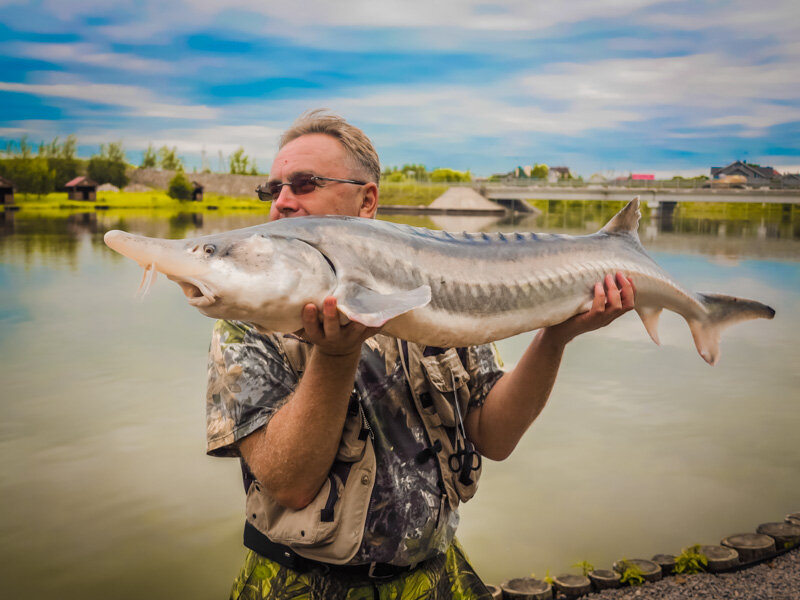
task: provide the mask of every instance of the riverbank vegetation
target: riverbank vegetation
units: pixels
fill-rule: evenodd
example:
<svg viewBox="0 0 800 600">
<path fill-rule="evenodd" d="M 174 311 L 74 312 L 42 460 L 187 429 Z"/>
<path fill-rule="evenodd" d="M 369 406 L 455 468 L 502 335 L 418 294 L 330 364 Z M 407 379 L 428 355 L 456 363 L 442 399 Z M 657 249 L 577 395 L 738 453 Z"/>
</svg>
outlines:
<svg viewBox="0 0 800 600">
<path fill-rule="evenodd" d="M 30 194 L 16 194 L 15 204 L 26 210 L 65 209 L 86 211 L 116 209 L 163 209 L 179 212 L 201 212 L 209 210 L 247 210 L 268 211 L 269 204 L 254 198 L 225 196 L 205 193 L 203 201 L 193 202 L 170 197 L 167 192 L 160 190 L 152 190 L 143 192 L 110 191 L 106 192 L 99 191 L 95 202 L 70 200 L 65 192 L 54 192 L 42 195 Z"/>
</svg>

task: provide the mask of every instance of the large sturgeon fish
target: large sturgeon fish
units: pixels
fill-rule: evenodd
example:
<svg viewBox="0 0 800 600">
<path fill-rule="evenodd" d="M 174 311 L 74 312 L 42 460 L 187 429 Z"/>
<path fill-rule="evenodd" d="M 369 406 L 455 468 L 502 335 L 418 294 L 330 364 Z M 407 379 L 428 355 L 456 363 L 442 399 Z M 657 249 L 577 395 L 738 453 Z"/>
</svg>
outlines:
<svg viewBox="0 0 800 600">
<path fill-rule="evenodd" d="M 618 271 L 633 278 L 637 292 L 634 306 L 651 338 L 658 344 L 657 322 L 664 307 L 686 318 L 699 353 L 710 365 L 718 361 L 720 331 L 739 320 L 774 317 L 774 310 L 760 302 L 716 294 L 692 293 L 683 289 L 649 257 L 638 238 L 639 200 L 635 198 L 595 234 L 580 236 L 527 233 L 449 233 L 355 217 L 304 217 L 287 219 L 223 233 L 182 240 L 151 239 L 117 230 L 105 234 L 106 245 L 144 266 L 143 286 L 146 292 L 157 270 L 180 285 L 190 304 L 209 317 L 246 321 L 266 332 L 293 332 L 302 328 L 301 309 L 308 302 L 320 307 L 325 296 L 336 296 L 340 311 L 349 319 L 370 326 L 383 326 L 384 333 L 426 345 L 446 347 L 480 344 L 558 323 L 591 307 L 594 284 Z"/>
</svg>

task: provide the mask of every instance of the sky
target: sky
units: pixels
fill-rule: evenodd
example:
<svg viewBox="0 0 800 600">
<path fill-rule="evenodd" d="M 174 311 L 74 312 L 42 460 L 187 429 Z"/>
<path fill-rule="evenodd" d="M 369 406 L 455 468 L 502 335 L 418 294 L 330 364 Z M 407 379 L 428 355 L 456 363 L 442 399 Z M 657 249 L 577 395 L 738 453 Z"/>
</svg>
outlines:
<svg viewBox="0 0 800 600">
<path fill-rule="evenodd" d="M 567 2 L 447 0 L 229 0 L 222 2 L 207 0 L 0 0 L 0 142 L 27 137 L 33 143 L 76 134 L 80 156 L 89 157 L 103 143 L 122 141 L 129 160 L 137 165 L 147 144 L 175 146 L 189 168 L 201 168 L 203 156 L 213 170 L 240 146 L 267 172 L 275 155 L 279 135 L 303 111 L 324 106 L 362 128 L 374 141 L 384 167 L 413 163 L 471 171 L 476 177 L 509 171 L 521 164 L 568 166 L 578 175 L 652 173 L 659 176 L 708 174 L 708 169 L 742 159 L 788 172 L 800 172 L 800 3 L 796 0 L 571 0 Z"/>
</svg>

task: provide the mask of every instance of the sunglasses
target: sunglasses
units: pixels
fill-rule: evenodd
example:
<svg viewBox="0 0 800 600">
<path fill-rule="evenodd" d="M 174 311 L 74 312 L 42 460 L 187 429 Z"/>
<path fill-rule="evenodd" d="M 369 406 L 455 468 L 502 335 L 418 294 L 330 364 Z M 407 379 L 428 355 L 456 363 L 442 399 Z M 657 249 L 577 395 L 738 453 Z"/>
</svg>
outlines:
<svg viewBox="0 0 800 600">
<path fill-rule="evenodd" d="M 293 194 L 298 196 L 312 193 L 316 188 L 325 186 L 319 181 L 328 181 L 361 185 L 366 185 L 367 182 L 354 180 L 325 177 L 313 175 L 296 175 L 287 182 L 270 181 L 263 185 L 259 185 L 255 190 L 260 200 L 264 201 L 271 200 L 277 200 L 284 186 L 289 186 Z"/>
</svg>

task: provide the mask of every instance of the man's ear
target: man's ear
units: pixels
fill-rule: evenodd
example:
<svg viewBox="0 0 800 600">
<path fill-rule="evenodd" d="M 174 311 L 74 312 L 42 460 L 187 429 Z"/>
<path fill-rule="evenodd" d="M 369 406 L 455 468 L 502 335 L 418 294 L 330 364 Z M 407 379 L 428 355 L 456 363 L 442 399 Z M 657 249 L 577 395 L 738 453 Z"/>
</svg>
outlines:
<svg viewBox="0 0 800 600">
<path fill-rule="evenodd" d="M 363 186 L 362 191 L 363 193 L 359 210 L 359 217 L 374 218 L 378 207 L 379 187 L 373 182 L 369 182 Z"/>
</svg>

